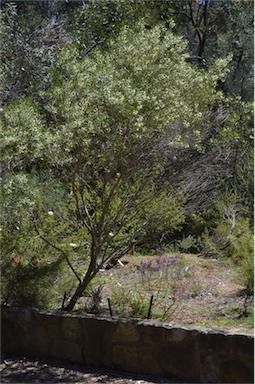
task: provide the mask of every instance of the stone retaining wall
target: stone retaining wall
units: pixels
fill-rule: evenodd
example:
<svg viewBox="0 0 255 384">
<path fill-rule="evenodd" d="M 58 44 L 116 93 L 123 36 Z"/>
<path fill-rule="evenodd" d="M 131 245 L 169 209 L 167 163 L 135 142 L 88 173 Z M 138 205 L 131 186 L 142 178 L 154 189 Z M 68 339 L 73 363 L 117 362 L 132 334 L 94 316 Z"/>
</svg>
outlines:
<svg viewBox="0 0 255 384">
<path fill-rule="evenodd" d="M 1 314 L 2 352 L 41 358 L 58 359 L 76 363 L 87 364 L 132 372 L 159 375 L 178 378 L 187 382 L 218 383 L 253 383 L 253 373 L 254 339 L 252 335 L 209 330 L 200 330 L 192 328 L 177 327 L 152 321 L 99 318 L 92 315 L 81 315 L 58 312 L 42 311 L 31 309 L 2 307 Z"/>
</svg>

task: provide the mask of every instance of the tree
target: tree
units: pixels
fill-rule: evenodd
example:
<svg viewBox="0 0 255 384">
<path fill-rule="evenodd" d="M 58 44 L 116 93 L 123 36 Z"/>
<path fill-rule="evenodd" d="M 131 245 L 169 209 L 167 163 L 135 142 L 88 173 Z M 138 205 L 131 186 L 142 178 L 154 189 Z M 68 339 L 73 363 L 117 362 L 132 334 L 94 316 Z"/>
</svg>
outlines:
<svg viewBox="0 0 255 384">
<path fill-rule="evenodd" d="M 58 177 L 64 183 L 67 194 L 61 203 L 64 207 L 64 212 L 55 204 L 51 226 L 44 224 L 48 219 L 49 205 L 43 202 L 32 209 L 35 230 L 42 240 L 58 252 L 62 254 L 76 277 L 78 284 L 64 309 L 71 310 L 90 282 L 106 264 L 120 258 L 140 237 L 144 228 L 153 215 L 154 223 L 161 222 L 160 216 L 150 210 L 151 202 L 165 205 L 168 216 L 167 225 L 176 227 L 183 219 L 180 207 L 179 219 L 172 207 L 179 200 L 174 198 L 169 186 L 164 177 L 164 154 L 170 155 L 177 146 L 195 146 L 201 138 L 200 124 L 206 117 L 206 112 L 221 96 L 215 87 L 217 81 L 224 73 L 225 62 L 219 62 L 208 72 L 200 71 L 186 63 L 184 54 L 185 42 L 158 26 L 149 31 L 140 24 L 134 28 L 124 28 L 119 37 L 108 41 L 103 50 L 97 47 L 92 53 L 79 60 L 79 51 L 72 44 L 62 50 L 59 59 L 59 65 L 52 73 L 52 87 L 41 96 L 47 98 L 48 128 L 47 134 L 51 141 L 50 149 L 54 166 L 60 173 Z M 83 264 L 83 268 L 76 268 L 73 263 L 78 258 Z"/>
<path fill-rule="evenodd" d="M 223 87 L 225 94 L 237 95 L 241 95 L 242 99 L 247 101 L 253 99 L 253 66 L 254 52 L 253 48 L 254 44 L 254 3 L 248 0 L 239 1 L 195 0 L 188 0 L 179 2 L 165 2 L 162 6 L 160 1 L 156 3 L 161 10 L 161 16 L 166 22 L 174 16 L 176 30 L 187 38 L 189 42 L 188 49 L 191 56 L 187 59 L 194 63 L 201 63 L 208 66 L 218 57 L 224 57 L 230 53 L 232 56 L 230 71 L 225 82 L 221 86 Z"/>
<path fill-rule="evenodd" d="M 232 95 L 241 96 L 242 100 L 247 101 L 254 101 L 254 48 L 254 2 L 248 1 L 233 1 L 229 17 L 229 25 L 228 29 L 218 34 L 218 51 L 220 55 L 224 54 L 228 52 L 232 52 L 232 63 L 230 72 L 223 87 L 225 92 Z"/>
<path fill-rule="evenodd" d="M 61 45 L 74 38 L 69 26 L 74 17 L 75 10 L 81 6 L 83 2 L 65 2 L 38 0 L 34 2 L 28 1 L 17 1 L 11 2 L 3 0 L 1 6 L 1 80 L 2 84 L 1 91 L 1 102 L 4 104 L 11 100 L 28 96 L 38 97 L 39 90 L 47 86 L 49 69 L 57 60 L 57 51 Z"/>
</svg>

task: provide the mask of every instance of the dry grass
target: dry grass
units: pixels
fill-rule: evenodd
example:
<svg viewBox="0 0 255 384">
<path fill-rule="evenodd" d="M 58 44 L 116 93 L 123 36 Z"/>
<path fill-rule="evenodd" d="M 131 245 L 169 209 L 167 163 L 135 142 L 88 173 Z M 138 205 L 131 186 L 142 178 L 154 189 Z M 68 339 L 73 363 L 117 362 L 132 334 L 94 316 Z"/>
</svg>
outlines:
<svg viewBox="0 0 255 384">
<path fill-rule="evenodd" d="M 211 259 L 204 259 L 195 255 L 180 255 L 177 260 L 165 266 L 174 255 L 163 255 L 159 261 L 158 256 L 128 256 L 122 259 L 124 266 L 119 265 L 111 270 L 103 272 L 101 276 L 94 283 L 94 292 L 93 301 L 97 300 L 97 305 L 92 309 L 109 316 L 108 299 L 110 297 L 113 315 L 121 317 L 136 317 L 147 318 L 150 300 L 153 294 L 153 301 L 151 317 L 166 322 L 187 325 L 196 325 L 251 331 L 253 327 L 253 298 L 246 299 L 244 292 L 245 288 L 237 283 L 235 277 L 236 271 L 223 260 Z M 82 309 L 86 302 L 88 310 L 88 298 L 79 301 L 77 308 Z M 146 267 L 149 262 L 150 268 Z"/>
</svg>

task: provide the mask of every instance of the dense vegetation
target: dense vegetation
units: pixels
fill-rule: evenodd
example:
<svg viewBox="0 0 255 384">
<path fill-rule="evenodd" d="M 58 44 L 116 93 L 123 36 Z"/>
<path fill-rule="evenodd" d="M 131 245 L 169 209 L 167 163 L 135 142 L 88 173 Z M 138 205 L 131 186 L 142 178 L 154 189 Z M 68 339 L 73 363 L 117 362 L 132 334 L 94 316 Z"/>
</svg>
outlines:
<svg viewBox="0 0 255 384">
<path fill-rule="evenodd" d="M 2 209 L 1 235 L 2 249 L 2 301 L 9 304 L 59 307 L 62 301 L 62 309 L 71 310 L 100 270 L 110 267 L 133 248 L 147 251 L 159 248 L 168 252 L 172 249 L 228 259 L 237 267 L 248 294 L 253 292 L 253 29 L 253 2 L 242 0 L 199 0 L 167 1 L 129 0 L 43 1 L 3 1 L 1 13 L 1 77 L 2 181 L 1 185 Z M 61 293 L 58 300 L 51 302 L 52 289 Z"/>
</svg>

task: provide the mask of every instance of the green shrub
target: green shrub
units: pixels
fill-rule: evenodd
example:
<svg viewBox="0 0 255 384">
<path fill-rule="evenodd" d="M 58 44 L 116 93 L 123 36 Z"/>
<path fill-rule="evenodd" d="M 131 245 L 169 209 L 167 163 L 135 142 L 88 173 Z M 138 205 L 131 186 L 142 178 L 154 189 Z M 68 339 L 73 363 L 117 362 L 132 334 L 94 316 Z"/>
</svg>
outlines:
<svg viewBox="0 0 255 384">
<path fill-rule="evenodd" d="M 197 246 L 197 242 L 194 236 L 190 235 L 186 236 L 188 237 L 183 237 L 183 239 L 178 241 L 177 242 L 178 245 L 180 250 L 186 252 L 188 252 L 190 249 L 198 247 Z"/>
<path fill-rule="evenodd" d="M 122 317 L 127 318 L 131 317 L 140 318 L 146 318 L 148 313 L 149 305 L 149 298 L 144 299 L 140 293 L 122 288 L 118 288 L 113 290 L 111 297 L 111 303 L 114 316 Z"/>
<path fill-rule="evenodd" d="M 50 301 L 52 284 L 59 268 L 60 261 L 58 260 L 50 264 L 41 265 L 31 259 L 29 261 L 23 262 L 21 254 L 16 260 L 13 256 L 9 261 L 4 261 L 1 266 L 1 303 L 16 306 L 27 306 L 40 308 L 44 308 L 48 306 Z"/>
<path fill-rule="evenodd" d="M 234 264 L 237 272 L 236 277 L 239 283 L 243 284 L 246 288 L 247 295 L 253 294 L 254 286 L 254 239 L 253 230 L 247 218 L 240 218 L 235 223 L 235 225 L 231 225 L 227 220 L 221 220 L 210 235 L 208 231 L 203 235 L 204 249 L 206 254 L 211 254 L 215 256 L 228 258 L 230 262 Z"/>
<path fill-rule="evenodd" d="M 233 261 L 237 266 L 237 278 L 241 283 L 245 285 L 248 294 L 253 294 L 254 290 L 254 236 L 253 231 L 249 224 L 249 219 L 240 219 L 236 224 L 234 231 L 229 235 L 229 239 L 231 243 L 229 247 L 231 251 L 231 257 Z"/>
<path fill-rule="evenodd" d="M 95 314 L 99 314 L 103 312 L 102 302 L 103 298 L 103 289 L 105 284 L 107 280 L 107 276 L 99 274 L 94 280 L 93 279 L 87 287 L 83 294 L 83 297 L 86 298 L 86 304 L 84 308 L 84 311 Z"/>
</svg>

